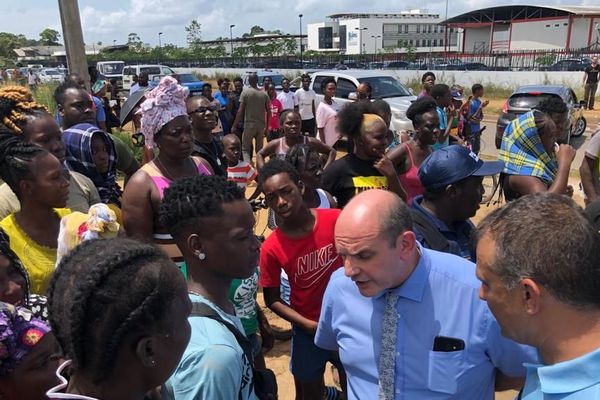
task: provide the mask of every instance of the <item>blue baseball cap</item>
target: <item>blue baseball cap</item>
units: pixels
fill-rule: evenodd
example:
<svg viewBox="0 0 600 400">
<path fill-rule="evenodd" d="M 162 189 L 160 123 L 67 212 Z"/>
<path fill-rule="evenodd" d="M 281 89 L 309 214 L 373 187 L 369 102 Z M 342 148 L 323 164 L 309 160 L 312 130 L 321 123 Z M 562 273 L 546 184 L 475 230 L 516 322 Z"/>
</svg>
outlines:
<svg viewBox="0 0 600 400">
<path fill-rule="evenodd" d="M 502 161 L 495 161 L 485 162 L 479 159 L 477 155 L 464 146 L 456 145 L 451 145 L 435 151 L 425 159 L 419 169 L 418 175 L 424 188 L 433 191 L 445 188 L 449 185 L 458 182 L 471 176 L 489 176 L 497 174 L 501 172 L 504 165 Z"/>
</svg>

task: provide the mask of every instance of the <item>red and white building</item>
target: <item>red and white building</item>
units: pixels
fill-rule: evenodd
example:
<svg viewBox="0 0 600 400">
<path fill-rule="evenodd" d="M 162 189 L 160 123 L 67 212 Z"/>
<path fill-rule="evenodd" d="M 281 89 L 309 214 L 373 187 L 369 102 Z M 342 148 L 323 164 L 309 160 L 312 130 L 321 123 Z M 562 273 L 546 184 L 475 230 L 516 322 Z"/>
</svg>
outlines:
<svg viewBox="0 0 600 400">
<path fill-rule="evenodd" d="M 487 8 L 472 11 L 450 18 L 446 22 L 448 26 L 459 30 L 462 43 L 461 49 L 463 53 L 503 53 L 515 51 L 546 50 L 573 50 L 587 48 L 598 48 L 600 41 L 600 6 L 545 6 L 523 5 L 507 5 Z"/>
</svg>

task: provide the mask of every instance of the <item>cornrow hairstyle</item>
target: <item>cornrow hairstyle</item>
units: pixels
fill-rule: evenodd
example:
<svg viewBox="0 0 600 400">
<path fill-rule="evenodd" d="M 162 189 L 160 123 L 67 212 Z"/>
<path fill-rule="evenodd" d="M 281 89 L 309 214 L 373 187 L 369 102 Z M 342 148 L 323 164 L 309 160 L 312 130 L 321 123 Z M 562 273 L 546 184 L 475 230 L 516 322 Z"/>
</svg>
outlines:
<svg viewBox="0 0 600 400">
<path fill-rule="evenodd" d="M 304 143 L 300 143 L 302 144 L 297 144 L 290 148 L 286 155 L 285 160 L 289 163 L 298 171 L 300 170 L 300 165 L 302 165 L 302 169 L 304 169 L 309 158 L 311 153 L 319 154 L 316 150 L 309 145 Z"/>
<path fill-rule="evenodd" d="M 24 87 L 20 86 L 5 86 L 0 89 L 0 123 L 7 127 L 11 131 L 15 134 L 22 134 L 22 127 L 26 122 L 28 117 L 40 113 L 48 113 L 47 108 L 34 100 L 30 91 Z"/>
<path fill-rule="evenodd" d="M 298 171 L 294 167 L 294 166 L 287 161 L 276 158 L 272 158 L 259 170 L 258 181 L 260 186 L 269 178 L 276 175 L 283 173 L 287 173 L 291 180 L 296 184 L 300 181 L 300 177 Z"/>
<path fill-rule="evenodd" d="M 19 184 L 22 180 L 31 176 L 31 164 L 38 155 L 45 153 L 49 153 L 41 147 L 25 141 L 21 138 L 15 135 L 9 130 L 0 126 L 0 177 L 11 189 L 20 200 L 20 191 Z"/>
<path fill-rule="evenodd" d="M 245 199 L 244 191 L 233 182 L 227 181 L 225 177 L 217 176 L 194 176 L 180 179 L 175 181 L 165 190 L 163 199 L 160 208 L 160 222 L 169 228 L 170 232 L 176 238 L 184 230 L 192 226 L 198 226 L 197 218 L 210 217 L 218 217 L 224 215 L 223 204 Z"/>
<path fill-rule="evenodd" d="M 49 302 L 50 324 L 56 337 L 75 369 L 89 371 L 94 382 L 99 383 L 109 376 L 124 340 L 129 335 L 145 332 L 168 332 L 169 307 L 180 289 L 170 270 L 177 268 L 164 253 L 153 245 L 123 238 L 84 241 L 60 261 L 49 287 Z"/>
</svg>

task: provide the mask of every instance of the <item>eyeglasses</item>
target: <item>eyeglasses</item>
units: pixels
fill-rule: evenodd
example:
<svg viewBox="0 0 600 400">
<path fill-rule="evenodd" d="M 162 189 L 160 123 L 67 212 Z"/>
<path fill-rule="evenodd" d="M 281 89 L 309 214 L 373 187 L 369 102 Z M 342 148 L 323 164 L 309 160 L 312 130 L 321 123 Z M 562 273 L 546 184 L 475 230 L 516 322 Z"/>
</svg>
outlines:
<svg viewBox="0 0 600 400">
<path fill-rule="evenodd" d="M 213 112 L 217 110 L 217 106 L 215 105 L 211 105 L 207 107 L 203 106 L 201 106 L 189 113 L 187 114 L 190 115 L 191 115 L 195 113 L 204 113 L 209 110 Z"/>
</svg>

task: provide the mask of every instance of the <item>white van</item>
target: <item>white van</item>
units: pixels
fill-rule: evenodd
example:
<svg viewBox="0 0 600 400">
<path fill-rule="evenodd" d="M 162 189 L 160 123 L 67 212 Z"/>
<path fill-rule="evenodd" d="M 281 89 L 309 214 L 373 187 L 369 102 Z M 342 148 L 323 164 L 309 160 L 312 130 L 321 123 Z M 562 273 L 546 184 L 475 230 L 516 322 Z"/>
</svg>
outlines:
<svg viewBox="0 0 600 400">
<path fill-rule="evenodd" d="M 122 85 L 122 74 L 125 63 L 122 61 L 101 61 L 96 63 L 96 69 L 108 80 L 114 78 L 117 80 L 117 84 L 120 88 Z"/>
<path fill-rule="evenodd" d="M 152 81 L 153 77 L 159 75 L 171 75 L 175 73 L 170 67 L 162 65 L 131 65 L 129 66 L 125 66 L 123 70 L 123 90 L 129 90 L 133 83 L 133 75 L 139 76 L 141 72 L 146 72 L 149 76 L 149 81 Z"/>
</svg>

